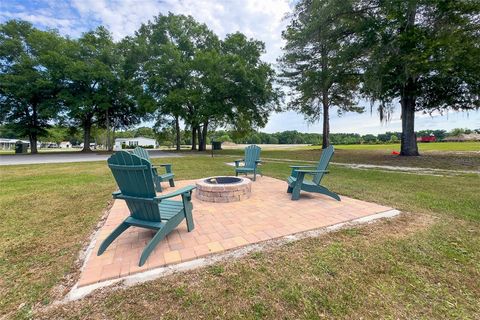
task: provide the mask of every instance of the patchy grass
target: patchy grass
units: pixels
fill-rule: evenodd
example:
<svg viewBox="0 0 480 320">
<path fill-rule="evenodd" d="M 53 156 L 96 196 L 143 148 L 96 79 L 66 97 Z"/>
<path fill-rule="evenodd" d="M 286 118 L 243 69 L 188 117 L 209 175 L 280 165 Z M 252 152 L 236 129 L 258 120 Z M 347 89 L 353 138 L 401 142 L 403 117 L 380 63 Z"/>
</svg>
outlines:
<svg viewBox="0 0 480 320">
<path fill-rule="evenodd" d="M 408 167 L 444 169 L 457 170 L 480 171 L 480 152 L 459 153 L 453 152 L 425 152 L 417 157 L 404 157 L 391 154 L 391 150 L 373 149 L 358 150 L 352 149 L 344 149 L 345 146 L 335 146 L 335 153 L 333 161 L 340 163 L 365 164 Z M 321 151 L 321 147 L 301 147 L 303 148 L 275 150 L 262 150 L 262 158 L 271 159 L 286 159 L 299 160 L 318 161 Z M 243 150 L 223 150 L 218 153 L 225 155 L 234 155 L 239 157 L 243 157 Z"/>
<path fill-rule="evenodd" d="M 115 291 L 103 290 L 81 301 L 58 307 L 36 315 L 40 318 L 49 318 L 169 319 L 188 318 L 221 319 L 306 319 L 329 318 L 373 319 L 424 318 L 477 318 L 480 305 L 478 283 L 470 280 L 478 278 L 480 234 L 478 228 L 461 221 L 451 220 L 435 223 L 429 215 L 415 214 L 361 228 L 351 229 L 318 238 L 307 239 L 265 252 L 251 254 L 245 258 L 220 263 L 215 266 L 179 274 L 129 288 Z"/>
<path fill-rule="evenodd" d="M 35 304 L 47 304 L 51 302 L 49 291 L 67 275 L 75 270 L 75 262 L 79 251 L 96 224 L 111 199 L 111 192 L 117 188 L 105 162 L 79 163 L 17 166 L 1 167 L 0 184 L 0 212 L 2 212 L 2 222 L 0 226 L 0 298 L 0 315 L 19 308 L 18 313 L 26 315 Z M 207 157 L 191 158 L 165 159 L 174 164 L 175 172 L 180 179 L 188 179 L 221 172 L 232 172 L 220 161 L 211 162 Z"/>
<path fill-rule="evenodd" d="M 424 143 L 418 143 L 419 150 L 420 152 L 425 151 L 480 151 L 480 142 L 446 142 Z M 400 143 L 397 144 L 391 144 L 353 145 L 340 145 L 336 146 L 340 149 L 351 150 L 391 150 L 400 151 Z"/>
<path fill-rule="evenodd" d="M 332 172 L 324 183 L 339 193 L 356 198 L 380 203 L 415 213 L 396 220 L 362 228 L 356 228 L 319 238 L 305 240 L 278 248 L 270 252 L 253 254 L 246 258 L 217 264 L 208 268 L 180 274 L 115 292 L 105 290 L 87 299 L 39 313 L 41 309 L 64 292 L 57 292 L 57 285 L 65 282 L 76 269 L 75 261 L 82 246 L 93 230 L 109 201 L 115 184 L 104 162 L 77 163 L 0 167 L 0 210 L 3 214 L 0 230 L 0 315 L 21 318 L 32 316 L 50 318 L 199 318 L 316 318 L 320 317 L 359 318 L 430 318 L 435 317 L 478 318 L 480 295 L 477 279 L 480 275 L 480 207 L 478 175 L 463 175 L 455 177 L 420 176 L 371 170 L 365 171 L 332 166 Z M 155 159 L 154 163 L 171 162 L 179 179 L 191 179 L 217 174 L 232 174 L 232 168 L 224 165 L 232 157 L 209 157 L 201 155 L 181 158 Z M 288 165 L 274 162 L 264 165 L 264 174 L 284 179 L 289 173 Z M 306 152 L 309 157 L 318 159 L 318 151 Z M 278 157 L 296 155 L 280 151 Z M 299 158 L 307 158 L 302 152 Z"/>
</svg>

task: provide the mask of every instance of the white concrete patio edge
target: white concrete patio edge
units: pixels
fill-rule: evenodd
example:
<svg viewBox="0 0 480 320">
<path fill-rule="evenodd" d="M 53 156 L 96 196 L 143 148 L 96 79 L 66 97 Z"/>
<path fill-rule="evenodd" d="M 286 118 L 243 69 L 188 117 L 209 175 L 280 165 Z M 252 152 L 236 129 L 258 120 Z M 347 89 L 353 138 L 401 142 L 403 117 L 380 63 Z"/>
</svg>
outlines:
<svg viewBox="0 0 480 320">
<path fill-rule="evenodd" d="M 273 247 L 307 238 L 316 237 L 331 232 L 361 224 L 368 224 L 380 219 L 392 218 L 400 214 L 400 211 L 394 209 L 375 214 L 317 229 L 298 233 L 246 246 L 226 252 L 217 254 L 213 254 L 205 257 L 185 262 L 149 270 L 139 273 L 115 279 L 105 281 L 81 287 L 76 283 L 62 301 L 56 303 L 65 303 L 83 298 L 91 293 L 95 290 L 117 284 L 122 284 L 118 288 L 126 287 L 163 277 L 173 273 L 196 269 L 197 268 L 207 266 L 226 259 L 242 257 L 251 252 L 257 252 Z M 85 253 L 86 261 L 92 252 L 95 245 L 97 234 L 95 234 Z"/>
</svg>

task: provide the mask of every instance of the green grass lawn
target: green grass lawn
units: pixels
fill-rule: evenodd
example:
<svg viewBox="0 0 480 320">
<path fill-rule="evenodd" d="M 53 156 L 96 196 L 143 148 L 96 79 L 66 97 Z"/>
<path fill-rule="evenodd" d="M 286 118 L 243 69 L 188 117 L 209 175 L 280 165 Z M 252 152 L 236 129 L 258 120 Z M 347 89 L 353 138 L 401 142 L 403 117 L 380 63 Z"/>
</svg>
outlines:
<svg viewBox="0 0 480 320">
<path fill-rule="evenodd" d="M 68 148 L 70 149 L 64 148 L 43 148 L 38 150 L 39 153 L 63 153 L 78 152 L 82 149 L 76 148 Z M 11 155 L 15 154 L 15 150 L 0 150 L 0 155 Z"/>
<path fill-rule="evenodd" d="M 344 148 L 352 146 L 335 146 L 335 154 L 333 161 L 338 163 L 355 164 L 366 164 L 386 166 L 393 166 L 423 168 L 475 171 L 480 171 L 480 152 L 459 153 L 449 152 L 423 152 L 419 157 L 403 157 L 391 154 L 391 150 L 377 149 L 354 149 Z M 318 161 L 321 153 L 321 147 L 300 147 L 289 149 L 267 150 L 262 150 L 262 158 L 271 159 L 284 159 Z M 230 149 L 228 150 L 215 151 L 219 154 L 234 156 L 238 158 L 243 158 L 243 150 Z"/>
<path fill-rule="evenodd" d="M 395 207 L 410 213 L 393 220 L 338 232 L 318 238 L 308 239 L 236 260 L 218 263 L 213 266 L 171 276 L 126 289 L 114 291 L 104 290 L 85 299 L 67 305 L 42 309 L 62 296 L 78 276 L 77 258 L 79 251 L 86 243 L 111 199 L 115 184 L 104 162 L 77 163 L 0 167 L 0 208 L 3 220 L 0 227 L 0 315 L 19 318 L 35 317 L 84 319 L 89 318 L 147 319 L 152 318 L 279 318 L 480 318 L 480 197 L 480 180 L 478 175 L 465 174 L 454 177 L 422 176 L 372 170 L 365 171 L 333 166 L 324 183 L 340 194 Z M 223 163 L 233 159 L 228 151 L 228 155 L 212 158 L 201 155 L 161 160 L 173 164 L 178 179 L 198 178 L 216 174 L 232 174 L 232 169 Z M 267 162 L 263 170 L 266 175 L 284 179 L 289 173 L 288 164 Z M 282 151 L 270 155 L 307 160 L 318 159 L 318 151 Z"/>
<path fill-rule="evenodd" d="M 418 143 L 419 150 L 420 152 L 425 151 L 480 151 L 480 142 L 438 142 L 436 143 Z M 369 145 L 365 144 L 363 145 L 339 145 L 335 146 L 339 149 L 352 150 L 379 150 L 400 151 L 400 144 L 377 144 Z"/>
</svg>

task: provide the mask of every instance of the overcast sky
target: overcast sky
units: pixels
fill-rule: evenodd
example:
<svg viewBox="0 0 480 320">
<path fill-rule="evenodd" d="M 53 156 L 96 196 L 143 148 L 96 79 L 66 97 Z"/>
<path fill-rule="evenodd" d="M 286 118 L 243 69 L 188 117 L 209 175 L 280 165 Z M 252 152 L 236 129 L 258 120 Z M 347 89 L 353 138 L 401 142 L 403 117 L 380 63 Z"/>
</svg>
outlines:
<svg viewBox="0 0 480 320">
<path fill-rule="evenodd" d="M 36 26 L 43 29 L 49 28 L 58 29 L 60 33 L 74 37 L 80 36 L 82 32 L 92 29 L 99 25 L 107 26 L 116 40 L 133 33 L 140 25 L 159 13 L 173 12 L 179 14 L 191 15 L 199 21 L 205 23 L 221 37 L 236 31 L 242 32 L 249 36 L 265 42 L 267 53 L 263 56 L 264 60 L 274 64 L 281 53 L 282 44 L 281 32 L 286 24 L 284 17 L 293 8 L 290 0 L 171 0 L 52 0 L 31 0 L 27 1 L 13 0 L 0 0 L 0 22 L 12 19 L 23 19 L 31 22 Z M 400 113 L 397 109 L 389 123 L 380 123 L 377 112 L 370 113 L 369 103 L 361 102 L 367 108 L 364 114 L 346 114 L 339 117 L 332 111 L 331 124 L 331 132 L 380 133 L 387 131 L 400 131 Z M 417 114 L 416 129 L 450 129 L 458 127 L 469 128 L 480 128 L 480 111 L 467 112 L 453 112 L 431 115 Z M 266 127 L 261 131 L 272 132 L 287 130 L 296 130 L 304 132 L 321 132 L 322 127 L 321 123 L 309 124 L 299 115 L 294 112 L 286 112 L 272 115 Z"/>
</svg>

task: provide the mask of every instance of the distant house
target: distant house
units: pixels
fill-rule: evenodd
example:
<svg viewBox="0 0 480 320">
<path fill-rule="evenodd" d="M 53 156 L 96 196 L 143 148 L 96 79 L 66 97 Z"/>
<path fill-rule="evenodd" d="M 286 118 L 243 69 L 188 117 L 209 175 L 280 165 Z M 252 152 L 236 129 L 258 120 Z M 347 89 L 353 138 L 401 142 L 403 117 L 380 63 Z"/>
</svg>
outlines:
<svg viewBox="0 0 480 320">
<path fill-rule="evenodd" d="M 20 140 L 16 139 L 0 138 L 0 149 L 3 150 L 11 150 L 15 149 L 15 143 Z"/>
<path fill-rule="evenodd" d="M 41 142 L 41 143 L 40 147 L 43 148 L 57 148 L 60 146 L 57 143 L 53 142 Z"/>
<path fill-rule="evenodd" d="M 417 137 L 417 142 L 436 142 L 436 137 L 432 134 L 428 136 Z"/>
<path fill-rule="evenodd" d="M 156 148 L 157 147 L 157 143 L 155 139 L 143 137 L 137 137 L 133 138 L 119 138 L 115 139 L 114 151 L 115 150 L 119 150 L 123 149 L 122 146 L 123 145 L 126 147 L 133 148 L 137 146 L 146 147 Z"/>
<path fill-rule="evenodd" d="M 29 146 L 30 148 L 30 144 L 28 140 L 11 139 L 5 138 L 0 138 L 0 150 L 14 150 L 16 142 L 20 141 L 24 143 L 27 143 Z M 40 148 L 41 144 L 41 142 L 37 142 L 37 148 Z"/>
<path fill-rule="evenodd" d="M 457 142 L 476 141 L 480 141 L 480 134 L 476 133 L 471 133 L 469 134 L 462 134 L 455 136 L 450 136 L 445 138 L 444 141 Z"/>
<path fill-rule="evenodd" d="M 68 141 L 62 141 L 61 143 L 60 141 L 59 147 L 62 148 L 72 148 L 72 144 Z"/>
<path fill-rule="evenodd" d="M 90 148 L 97 149 L 97 144 L 94 142 L 90 142 Z M 80 145 L 81 149 L 82 148 L 84 147 L 84 143 L 82 142 Z"/>
</svg>

